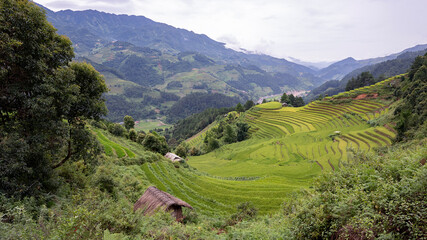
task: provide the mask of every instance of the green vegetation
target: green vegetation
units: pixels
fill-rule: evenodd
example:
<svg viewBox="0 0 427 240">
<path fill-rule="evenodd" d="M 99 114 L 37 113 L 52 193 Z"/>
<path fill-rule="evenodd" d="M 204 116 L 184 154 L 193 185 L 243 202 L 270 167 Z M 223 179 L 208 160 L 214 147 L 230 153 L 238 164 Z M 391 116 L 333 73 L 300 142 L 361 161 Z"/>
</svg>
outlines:
<svg viewBox="0 0 427 240">
<path fill-rule="evenodd" d="M 267 109 L 278 109 L 282 108 L 282 104 L 278 102 L 267 102 L 269 103 L 264 103 L 256 106 L 256 108 Z"/>
<path fill-rule="evenodd" d="M 158 131 L 158 129 L 167 129 L 173 126 L 169 124 L 166 124 L 162 121 L 160 120 L 148 119 L 147 120 L 143 120 L 137 121 L 139 122 L 135 124 L 135 130 L 139 131 L 140 130 L 147 132 L 151 131 L 153 130 Z"/>
<path fill-rule="evenodd" d="M 396 128 L 398 132 L 397 140 L 402 140 L 408 138 L 410 139 L 416 137 L 425 137 L 427 132 L 427 126 L 426 122 L 427 116 L 427 107 L 426 109 L 427 101 L 427 53 L 426 55 L 417 57 L 414 62 L 407 76 L 402 77 L 399 88 L 395 92 L 396 96 L 402 97 L 402 104 L 396 109 L 395 114 L 398 118 L 398 120 Z"/>
<path fill-rule="evenodd" d="M 224 115 L 220 110 L 212 110 L 180 122 L 185 126 L 207 117 L 214 118 L 203 130 L 177 147 L 176 153 L 189 157 L 188 161 L 172 162 L 162 156 L 169 150 L 166 139 L 155 132 L 146 133 L 133 129 L 133 118 L 124 118 L 126 127 L 98 119 L 107 112 L 101 95 L 107 90 L 102 77 L 87 63 L 69 63 L 72 57 L 71 42 L 57 35 L 34 2 L 3 0 L 0 4 L 0 75 L 5 84 L 0 101 L 0 239 L 376 239 L 425 239 L 426 233 L 427 170 L 425 165 L 427 156 L 427 142 L 425 137 L 427 56 L 417 58 L 409 73 L 313 102 L 303 107 L 282 107 L 282 103 L 272 102 L 246 108 L 241 105 Z M 185 209 L 183 222 L 176 222 L 170 214 L 160 211 L 153 216 L 143 216 L 140 211 L 133 211 L 133 205 L 148 187 L 153 185 L 189 203 L 194 209 Z M 178 54 L 180 59 L 210 66 L 211 60 L 193 53 Z M 139 49 L 150 54 L 158 54 L 147 49 Z M 186 65 L 170 66 L 184 70 Z M 200 148 L 208 154 L 201 155 Z"/>
<path fill-rule="evenodd" d="M 85 159 L 89 162 L 97 157 L 99 146 L 85 125 L 85 119 L 98 119 L 107 113 L 102 95 L 107 89 L 102 76 L 91 66 L 85 63 L 70 62 L 74 55 L 69 39 L 56 33 L 54 28 L 48 23 L 44 14 L 35 4 L 25 1 L 0 1 L 0 78 L 2 84 L 0 102 L 0 163 L 1 167 L 0 178 L 0 193 L 9 196 L 22 197 L 44 195 L 56 190 L 59 186 L 55 169 L 62 166 L 65 162 Z"/>
<path fill-rule="evenodd" d="M 175 122 L 180 119 L 182 119 L 195 113 L 199 113 L 206 109 L 211 108 L 222 108 L 234 106 L 240 102 L 238 98 L 229 97 L 222 94 L 214 93 L 216 94 L 200 93 L 192 93 L 182 98 L 176 103 L 172 106 L 168 113 L 168 120 L 171 122 Z"/>
</svg>

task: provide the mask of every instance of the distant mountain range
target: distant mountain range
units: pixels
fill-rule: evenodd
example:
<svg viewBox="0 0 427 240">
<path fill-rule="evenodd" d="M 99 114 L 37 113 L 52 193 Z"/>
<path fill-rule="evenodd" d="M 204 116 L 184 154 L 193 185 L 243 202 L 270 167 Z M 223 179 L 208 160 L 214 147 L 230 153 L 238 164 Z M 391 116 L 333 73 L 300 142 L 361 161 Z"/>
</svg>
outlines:
<svg viewBox="0 0 427 240">
<path fill-rule="evenodd" d="M 346 75 L 356 69 L 366 66 L 371 65 L 382 62 L 395 59 L 400 55 L 407 52 L 415 52 L 423 50 L 427 48 L 427 44 L 422 45 L 418 45 L 404 50 L 398 53 L 393 54 L 383 57 L 374 58 L 361 60 L 355 60 L 354 58 L 350 57 L 334 63 L 325 68 L 319 70 L 315 75 L 323 79 L 328 80 L 340 80 Z"/>
<path fill-rule="evenodd" d="M 215 41 L 203 34 L 199 34 L 183 29 L 176 28 L 166 24 L 153 21 L 143 16 L 118 15 L 91 10 L 81 11 L 75 11 L 67 10 L 55 12 L 45 8 L 47 14 L 48 20 L 57 28 L 59 33 L 66 35 L 73 41 L 76 53 L 81 56 L 87 55 L 94 49 L 100 46 L 113 41 L 121 41 L 128 42 L 140 47 L 147 47 L 159 50 L 165 53 L 174 54 L 188 51 L 197 52 L 205 55 L 220 63 L 229 64 L 238 64 L 244 66 L 255 65 L 267 71 L 282 72 L 287 73 L 302 79 L 307 79 L 316 84 L 320 84 L 323 80 L 314 76 L 315 71 L 307 67 L 282 59 L 272 57 L 267 55 L 251 54 L 235 51 L 225 47 L 224 43 Z"/>
<path fill-rule="evenodd" d="M 225 47 L 224 43 L 215 41 L 207 36 L 154 21 L 142 16 L 117 15 L 94 10 L 76 11 L 67 10 L 55 12 L 41 6 L 45 9 L 48 20 L 56 27 L 59 33 L 67 36 L 72 40 L 77 60 L 88 61 L 105 76 L 108 86 L 112 90 L 109 95 L 115 95 L 115 106 L 127 106 L 125 109 L 143 109 L 141 114 L 133 117 L 154 117 L 154 112 L 159 116 L 163 116 L 178 98 L 194 92 L 218 93 L 243 99 L 256 98 L 261 96 L 293 90 L 310 90 L 330 80 L 340 80 L 346 75 L 360 68 L 395 59 L 403 53 L 426 49 L 427 45 L 419 45 L 389 56 L 362 60 L 348 58 L 331 64 L 326 62 L 316 63 L 305 62 L 294 58 L 289 58 L 292 62 L 285 59 L 276 58 L 267 55 L 236 51 Z M 126 89 L 141 89 L 140 97 L 125 97 Z M 117 120 L 126 111 L 114 112 L 115 107 L 110 106 L 110 110 Z"/>
<path fill-rule="evenodd" d="M 54 12 L 42 6 L 45 9 L 49 20 L 58 30 L 60 34 L 66 35 L 73 41 L 76 53 L 81 56 L 88 55 L 92 50 L 110 42 L 118 40 L 131 43 L 137 46 L 153 48 L 169 54 L 176 54 L 189 51 L 203 54 L 219 63 L 228 64 L 238 64 L 244 66 L 255 65 L 268 72 L 284 72 L 301 79 L 308 80 L 316 86 L 327 80 L 339 80 L 355 69 L 385 61 L 394 59 L 401 53 L 419 51 L 427 48 L 427 44 L 409 48 L 397 53 L 382 57 L 360 60 L 356 60 L 350 57 L 334 63 L 323 62 L 313 63 L 303 61 L 290 57 L 290 61 L 260 54 L 253 54 L 236 51 L 225 47 L 224 43 L 218 42 L 203 34 L 197 34 L 191 31 L 174 27 L 163 23 L 159 23 L 142 16 L 119 15 L 101 12 L 94 10 L 77 11 L 67 10 Z"/>
<path fill-rule="evenodd" d="M 327 95 L 331 96 L 345 91 L 346 86 L 349 80 L 355 78 L 363 72 L 369 72 L 378 80 L 384 79 L 390 77 L 404 73 L 408 70 L 417 56 L 421 56 L 427 53 L 427 45 L 424 50 L 416 51 L 410 51 L 413 50 L 423 49 L 424 45 L 420 45 L 401 52 L 400 54 L 394 56 L 393 55 L 394 59 L 381 62 L 361 67 L 352 71 L 346 75 L 340 80 L 333 80 L 327 81 L 318 87 L 310 91 L 310 92 L 304 99 L 307 103 L 315 99 L 320 95 Z"/>
</svg>

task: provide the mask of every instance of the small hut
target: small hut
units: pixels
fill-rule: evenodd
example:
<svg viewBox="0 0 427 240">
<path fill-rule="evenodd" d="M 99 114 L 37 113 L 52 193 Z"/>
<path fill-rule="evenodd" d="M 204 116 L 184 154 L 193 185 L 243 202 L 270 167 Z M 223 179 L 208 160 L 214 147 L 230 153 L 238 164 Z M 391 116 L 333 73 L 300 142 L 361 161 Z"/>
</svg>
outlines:
<svg viewBox="0 0 427 240">
<path fill-rule="evenodd" d="M 152 215 L 156 210 L 161 209 L 165 211 L 171 211 L 171 215 L 175 217 L 177 221 L 181 221 L 183 219 L 182 210 L 182 206 L 187 207 L 192 209 L 192 206 L 185 202 L 173 196 L 168 193 L 162 191 L 153 186 L 150 186 L 134 205 L 134 211 L 139 210 L 137 209 L 142 209 L 144 215 Z"/>
<path fill-rule="evenodd" d="M 173 162 L 177 162 L 183 160 L 182 158 L 175 154 L 173 153 L 169 152 L 164 156 L 169 159 Z"/>
</svg>

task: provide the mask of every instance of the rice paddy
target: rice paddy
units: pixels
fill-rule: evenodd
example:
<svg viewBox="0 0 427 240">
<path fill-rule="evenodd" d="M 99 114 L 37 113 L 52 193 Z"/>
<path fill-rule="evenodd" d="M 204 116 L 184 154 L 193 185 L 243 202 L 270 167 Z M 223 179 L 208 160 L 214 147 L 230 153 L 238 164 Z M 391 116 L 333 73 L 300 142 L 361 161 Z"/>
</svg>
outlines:
<svg viewBox="0 0 427 240">
<path fill-rule="evenodd" d="M 241 142 L 225 145 L 214 151 L 201 156 L 190 157 L 188 161 L 189 167 L 184 164 L 179 165 L 164 161 L 143 164 L 137 177 L 189 203 L 198 211 L 208 215 L 216 213 L 232 213 L 238 203 L 250 201 L 258 207 L 262 214 L 271 213 L 280 209 L 282 203 L 295 191 L 308 188 L 315 177 L 326 171 L 336 171 L 340 168 L 345 168 L 351 160 L 352 151 L 371 151 L 376 148 L 390 145 L 396 134 L 390 125 L 371 126 L 368 122 L 386 115 L 391 102 L 380 96 L 374 98 L 352 99 L 341 98 L 337 100 L 337 95 L 322 101 L 316 101 L 300 108 L 284 107 L 276 103 L 261 104 L 241 115 L 241 120 L 250 124 L 251 138 Z M 107 153 L 112 151 L 119 157 L 120 153 L 114 145 L 104 139 L 102 133 L 96 132 Z M 373 93 L 391 81 L 386 80 L 369 88 L 357 89 L 353 92 L 358 94 Z M 205 130 L 187 141 L 192 146 L 201 144 Z M 215 122 L 207 128 L 215 126 Z M 127 149 L 125 144 L 121 149 Z"/>
</svg>

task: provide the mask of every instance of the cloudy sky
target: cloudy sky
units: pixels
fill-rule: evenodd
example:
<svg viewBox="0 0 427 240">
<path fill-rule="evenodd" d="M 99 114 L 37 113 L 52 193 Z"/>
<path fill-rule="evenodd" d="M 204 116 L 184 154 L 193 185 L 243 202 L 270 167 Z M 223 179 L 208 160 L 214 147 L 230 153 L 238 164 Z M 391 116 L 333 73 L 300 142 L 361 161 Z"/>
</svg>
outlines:
<svg viewBox="0 0 427 240">
<path fill-rule="evenodd" d="M 37 0 L 35 1 L 54 11 L 66 9 L 79 10 L 93 9 L 116 14 L 142 15 L 158 22 L 162 22 L 177 27 L 208 35 L 212 39 L 226 43 L 228 47 L 263 53 L 278 57 L 292 57 L 307 61 L 331 61 L 338 60 L 351 56 L 357 59 L 362 59 L 381 56 L 397 52 L 414 45 L 427 43 L 427 12 L 427 0 L 91 0 Z"/>
</svg>

